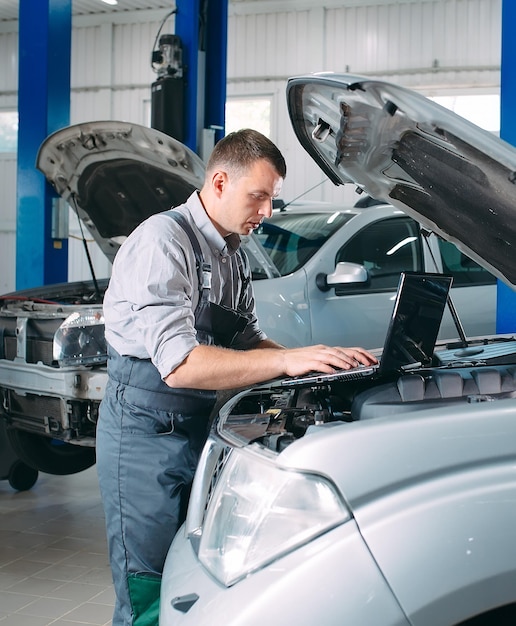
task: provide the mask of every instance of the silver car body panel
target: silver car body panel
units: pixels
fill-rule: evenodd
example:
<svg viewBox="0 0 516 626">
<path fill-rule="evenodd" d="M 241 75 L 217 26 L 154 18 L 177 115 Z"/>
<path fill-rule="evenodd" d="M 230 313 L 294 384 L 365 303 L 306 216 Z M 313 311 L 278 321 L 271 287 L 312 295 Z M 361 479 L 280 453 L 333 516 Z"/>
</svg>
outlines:
<svg viewBox="0 0 516 626">
<path fill-rule="evenodd" d="M 380 623 L 384 626 L 408 626 L 409 622 L 404 615 L 363 540 L 356 524 L 352 521 L 329 532 L 230 588 L 221 587 L 209 574 L 199 567 L 194 553 L 188 540 L 175 541 L 167 558 L 162 583 L 162 600 L 160 608 L 160 624 L 167 626 L 191 625 L 200 626 L 262 626 L 267 623 L 280 624 L 339 626 L 346 624 L 369 626 Z M 200 598 L 185 614 L 173 607 L 173 600 L 193 593 Z M 337 562 L 334 557 L 336 550 L 344 556 Z M 360 624 L 356 619 L 358 613 L 364 617 Z"/>
<path fill-rule="evenodd" d="M 447 409 L 419 410 L 399 416 L 318 427 L 279 454 L 276 462 L 280 468 L 325 476 L 336 485 L 353 514 L 354 519 L 227 588 L 214 581 L 198 562 L 191 540 L 181 531 L 175 539 L 165 567 L 162 588 L 161 622 L 164 626 L 215 624 L 241 625 L 264 624 L 273 609 L 275 623 L 294 623 L 302 625 L 351 623 L 357 625 L 404 623 L 420 626 L 450 625 L 514 600 L 516 565 L 513 558 L 516 548 L 514 493 L 516 489 L 516 408 L 513 399 L 490 402 L 445 404 Z M 184 614 L 173 607 L 172 600 L 191 594 L 200 596 L 191 609 Z M 190 509 L 198 505 L 194 492 Z"/>
<path fill-rule="evenodd" d="M 294 130 L 301 144 L 335 184 L 352 183 L 367 191 L 373 197 L 398 207 L 431 230 L 457 245 L 464 253 L 510 285 L 516 286 L 516 270 L 513 259 L 516 242 L 516 207 L 514 202 L 516 177 L 516 148 L 415 92 L 393 84 L 350 75 L 322 73 L 290 78 L 287 87 L 287 101 Z"/>
<path fill-rule="evenodd" d="M 306 437 L 287 448 L 278 458 L 279 465 L 329 476 L 342 492 L 353 513 L 361 533 L 392 590 L 414 625 L 425 626 L 456 623 L 467 618 L 466 609 L 471 615 L 485 611 L 485 598 L 489 597 L 495 606 L 513 602 L 516 580 L 516 567 L 513 556 L 516 551 L 516 512 L 513 497 L 516 492 L 516 410 L 514 399 L 472 404 L 465 403 L 411 414 L 348 424 Z"/>
</svg>

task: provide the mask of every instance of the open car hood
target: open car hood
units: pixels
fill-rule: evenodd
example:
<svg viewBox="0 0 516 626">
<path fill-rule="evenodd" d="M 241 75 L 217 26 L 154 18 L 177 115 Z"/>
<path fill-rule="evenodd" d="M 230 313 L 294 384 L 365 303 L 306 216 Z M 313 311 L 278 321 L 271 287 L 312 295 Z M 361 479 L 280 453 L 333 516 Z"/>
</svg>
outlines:
<svg viewBox="0 0 516 626">
<path fill-rule="evenodd" d="M 323 73 L 290 78 L 287 87 L 287 103 L 294 130 L 302 146 L 335 184 L 353 183 L 376 199 L 396 206 L 445 239 L 454 243 L 467 255 L 514 288 L 516 284 L 516 264 L 513 257 L 516 244 L 516 150 L 510 145 L 414 91 L 388 83 L 355 76 Z"/>
<path fill-rule="evenodd" d="M 55 189 L 75 210 L 106 256 L 112 261 L 122 242 L 138 224 L 151 215 L 168 209 L 184 202 L 195 189 L 200 189 L 203 183 L 205 167 L 203 161 L 190 149 L 175 139 L 157 130 L 135 124 L 115 121 L 98 121 L 70 126 L 56 132 L 45 139 L 38 153 L 36 165 Z"/>
</svg>

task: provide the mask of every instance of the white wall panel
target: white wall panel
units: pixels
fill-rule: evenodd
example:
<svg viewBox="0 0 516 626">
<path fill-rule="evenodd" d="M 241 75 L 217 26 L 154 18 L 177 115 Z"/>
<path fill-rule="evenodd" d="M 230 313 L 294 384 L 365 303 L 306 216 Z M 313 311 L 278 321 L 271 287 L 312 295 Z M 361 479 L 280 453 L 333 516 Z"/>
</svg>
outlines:
<svg viewBox="0 0 516 626">
<path fill-rule="evenodd" d="M 323 36 L 323 21 L 324 13 L 321 8 L 311 10 L 295 11 L 257 15 L 235 15 L 230 18 L 228 28 L 228 79 L 237 81 L 247 78 L 256 80 L 256 78 L 283 77 L 294 74 L 320 70 L 323 62 L 324 49 L 322 44 Z"/>
<path fill-rule="evenodd" d="M 15 284 L 15 236 L 16 214 L 16 186 L 17 164 L 16 159 L 14 155 L 0 155 L 0 269 L 0 293 L 5 293 L 14 290 Z"/>
<path fill-rule="evenodd" d="M 384 75 L 395 72 L 400 75 L 424 69 L 437 74 L 445 68 L 464 70 L 475 67 L 499 67 L 500 57 L 501 0 L 436 0 L 432 2 L 397 2 L 373 3 L 369 6 L 355 6 L 262 14 L 234 14 L 229 20 L 228 78 L 237 81 L 268 77 L 283 77 L 294 74 L 325 70 Z"/>
<path fill-rule="evenodd" d="M 124 121 L 128 121 L 145 125 L 150 125 L 150 102 L 151 94 L 150 85 L 137 89 L 127 89 L 118 91 L 113 94 L 113 119 L 119 119 Z"/>
<path fill-rule="evenodd" d="M 138 23 L 118 25 L 114 28 L 113 47 L 113 85 L 118 86 L 151 84 L 156 78 L 156 74 L 151 70 L 151 55 L 155 38 L 159 28 L 159 23 Z M 170 31 L 164 30 L 162 34 Z"/>
<path fill-rule="evenodd" d="M 70 123 L 73 124 L 95 120 L 113 119 L 112 108 L 112 91 L 109 89 L 99 89 L 97 90 L 86 90 L 72 91 L 70 103 Z"/>
<path fill-rule="evenodd" d="M 0 232 L 0 265 L 1 269 L 0 274 L 0 294 L 8 293 L 15 290 L 15 277 L 16 273 L 15 254 L 15 236 L 14 232 L 6 232 L 2 229 Z"/>
<path fill-rule="evenodd" d="M 73 28 L 72 39 L 72 89 L 84 89 L 105 86 L 116 88 L 146 84 L 150 84 L 157 77 L 151 68 L 151 51 L 160 24 L 154 23 L 133 23 L 117 25 L 106 24 Z"/>
<path fill-rule="evenodd" d="M 14 225 L 16 214 L 16 187 L 17 165 L 16 156 L 7 154 L 3 155 L 0 154 L 0 230 L 11 229 Z"/>
<path fill-rule="evenodd" d="M 18 83 L 18 37 L 17 33 L 3 33 L 0 37 L 0 87 L 1 91 L 16 91 Z"/>
<path fill-rule="evenodd" d="M 96 92 L 88 91 L 81 91 L 77 93 L 72 93 L 71 102 L 71 123 L 80 123 L 88 121 L 110 119 L 131 122 L 146 125 L 150 125 L 150 100 L 151 96 L 150 85 L 142 88 L 129 88 L 112 91 L 103 89 Z"/>
<path fill-rule="evenodd" d="M 105 57 L 105 47 L 103 39 L 106 31 L 101 25 L 79 28 L 72 28 L 72 35 L 71 72 L 71 85 L 72 89 L 96 88 L 100 84 L 104 83 L 103 76 L 106 70 L 106 67 L 110 65 L 110 59 Z"/>
<path fill-rule="evenodd" d="M 406 3 L 397 3 L 364 7 L 348 7 L 329 9 L 326 13 L 326 49 L 327 69 L 333 71 L 349 71 L 354 73 L 384 75 L 395 71 L 401 75 L 423 69 L 432 70 L 437 74 L 445 68 L 465 69 L 479 67 L 500 66 L 501 0 L 449 0 L 436 2 Z"/>
</svg>

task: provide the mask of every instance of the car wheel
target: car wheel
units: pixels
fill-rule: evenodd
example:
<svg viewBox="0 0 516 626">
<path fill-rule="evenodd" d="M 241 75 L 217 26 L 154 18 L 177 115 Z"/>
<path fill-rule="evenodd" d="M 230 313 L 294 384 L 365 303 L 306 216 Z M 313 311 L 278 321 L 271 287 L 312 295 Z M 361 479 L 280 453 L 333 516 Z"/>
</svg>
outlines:
<svg viewBox="0 0 516 626">
<path fill-rule="evenodd" d="M 28 490 L 37 482 L 39 471 L 31 467 L 19 460 L 18 460 L 11 467 L 8 478 L 9 483 L 12 488 L 18 491 L 23 491 Z"/>
<path fill-rule="evenodd" d="M 33 469 L 46 473 L 57 475 L 65 475 L 77 473 L 89 468 L 96 462 L 95 448 L 77 446 L 32 433 L 14 429 L 8 429 L 8 436 L 12 447 L 20 460 Z"/>
</svg>

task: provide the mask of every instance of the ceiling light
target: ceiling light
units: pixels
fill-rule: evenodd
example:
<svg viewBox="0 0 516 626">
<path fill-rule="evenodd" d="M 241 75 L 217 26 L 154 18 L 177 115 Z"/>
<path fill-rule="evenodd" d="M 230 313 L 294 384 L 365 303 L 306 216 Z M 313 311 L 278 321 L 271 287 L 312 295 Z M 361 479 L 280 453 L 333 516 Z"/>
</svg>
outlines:
<svg viewBox="0 0 516 626">
<path fill-rule="evenodd" d="M 118 0 L 100 0 L 106 4 L 111 5 L 116 5 L 118 4 Z"/>
</svg>

